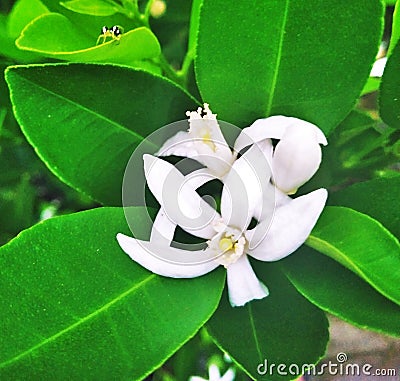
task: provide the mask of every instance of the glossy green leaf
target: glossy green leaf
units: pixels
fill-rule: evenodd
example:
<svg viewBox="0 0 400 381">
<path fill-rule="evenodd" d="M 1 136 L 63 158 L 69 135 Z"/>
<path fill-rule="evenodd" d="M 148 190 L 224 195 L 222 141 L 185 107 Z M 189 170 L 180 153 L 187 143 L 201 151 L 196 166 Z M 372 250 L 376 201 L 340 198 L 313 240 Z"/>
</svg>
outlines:
<svg viewBox="0 0 400 381">
<path fill-rule="evenodd" d="M 366 214 L 379 221 L 389 230 L 400 239 L 400 177 L 392 177 L 394 178 L 376 179 L 354 184 L 349 187 L 334 193 L 331 193 L 328 202 L 332 205 L 336 205 L 349 207 L 358 211 Z"/>
<path fill-rule="evenodd" d="M 13 7 L 8 17 L 7 29 L 9 36 L 15 39 L 19 35 L 26 25 L 36 18 L 44 14 L 50 13 L 45 5 L 39 0 L 18 0 Z"/>
<path fill-rule="evenodd" d="M 291 284 L 276 264 L 268 264 L 260 263 L 260 277 L 269 288 L 270 294 L 267 298 L 250 302 L 243 307 L 231 308 L 226 296 L 223 297 L 217 310 L 206 326 L 209 332 L 218 345 L 232 357 L 236 363 L 255 379 L 260 380 L 290 380 L 295 378 L 295 374 L 280 377 L 275 367 L 272 375 L 262 374 L 266 368 L 258 364 L 264 364 L 266 359 L 268 364 L 296 364 L 300 367 L 305 364 L 314 364 L 323 356 L 328 339 L 328 324 L 324 313 L 303 298 Z"/>
<path fill-rule="evenodd" d="M 297 289 L 308 299 L 320 308 L 358 327 L 396 336 L 400 336 L 400 307 L 380 294 L 359 277 L 331 259 L 303 245 L 301 249 L 281 262 L 285 273 Z"/>
<path fill-rule="evenodd" d="M 398 1 L 397 3 L 394 10 L 393 17 L 391 35 L 388 52 L 388 56 L 391 55 L 391 54 L 393 50 L 400 38 L 400 6 Z"/>
<path fill-rule="evenodd" d="M 121 205 L 121 187 L 124 171 L 130 156 L 142 139 L 155 130 L 171 122 L 182 119 L 186 111 L 196 107 L 196 101 L 175 85 L 164 78 L 153 76 L 146 72 L 108 65 L 68 64 L 22 66 L 10 67 L 5 74 L 10 89 L 15 115 L 26 137 L 49 168 L 54 173 L 63 181 L 104 204 Z"/>
<path fill-rule="evenodd" d="M 110 39 L 105 43 L 96 46 L 96 41 L 85 35 L 78 29 L 63 15 L 56 13 L 51 13 L 38 18 L 34 22 L 24 29 L 20 37 L 16 40 L 16 45 L 21 49 L 38 53 L 45 56 L 75 62 L 106 62 L 122 64 L 134 64 L 135 61 L 157 57 L 160 53 L 160 47 L 157 39 L 154 35 L 148 28 L 142 27 L 135 29 L 121 35 L 121 37 L 118 41 Z"/>
<path fill-rule="evenodd" d="M 379 90 L 380 85 L 381 81 L 381 78 L 374 77 L 370 77 L 365 84 L 361 93 L 361 96 L 374 92 Z"/>
<path fill-rule="evenodd" d="M 0 249 L 0 281 L 1 299 L 0 315 L 2 330 L 0 341 L 0 378 L 6 380 L 16 379 L 45 380 L 139 380 L 154 370 L 190 338 L 208 319 L 218 304 L 224 284 L 224 271 L 216 271 L 206 276 L 190 280 L 177 280 L 156 276 L 135 263 L 120 249 L 115 237 L 121 231 L 129 234 L 122 208 L 101 208 L 89 211 L 48 220 L 22 233 L 13 241 Z M 142 238 L 148 238 L 149 230 L 145 210 L 137 209 L 135 213 L 136 222 Z"/>
<path fill-rule="evenodd" d="M 382 294 L 396 303 L 400 305 L 400 245 L 397 239 L 377 221 L 365 214 L 360 213 L 348 208 L 340 207 L 326 207 L 307 241 L 307 245 L 337 261 L 361 277 Z"/>
<path fill-rule="evenodd" d="M 38 60 L 39 56 L 36 54 L 19 50 L 15 45 L 15 37 L 10 37 L 8 31 L 8 17 L 0 13 L 0 55 L 6 57 L 10 58 L 15 61 L 20 62 L 28 62 L 32 63 Z"/>
<path fill-rule="evenodd" d="M 109 16 L 98 16 L 94 17 L 90 15 L 77 13 L 69 10 L 60 4 L 61 0 L 41 0 L 51 12 L 59 13 L 67 17 L 81 33 L 91 37 L 93 42 L 96 40 L 101 31 L 102 26 L 106 26 L 110 27 L 114 25 L 119 25 L 123 27 L 126 32 L 143 25 L 134 20 L 130 19 L 126 15 L 119 13 Z"/>
<path fill-rule="evenodd" d="M 59 2 L 62 6 L 74 12 L 95 16 L 109 16 L 113 15 L 119 11 L 115 3 L 113 4 L 109 2 L 100 0 L 69 0 L 71 1 Z"/>
<path fill-rule="evenodd" d="M 330 2 L 321 0 L 311 2 L 299 0 L 269 0 L 252 2 L 240 1 L 227 4 L 224 0 L 204 0 L 201 13 L 196 64 L 197 80 L 202 98 L 211 104 L 220 119 L 242 126 L 248 125 L 258 118 L 276 114 L 296 116 L 315 123 L 327 133 L 337 125 L 351 109 L 359 95 L 369 74 L 380 39 L 383 7 L 379 0 L 362 1 L 364 0 Z"/>
<path fill-rule="evenodd" d="M 200 15 L 200 11 L 202 4 L 203 0 L 193 0 L 190 21 L 189 33 L 188 46 L 188 54 L 189 54 L 194 58 L 196 55 L 197 42 L 197 38 L 199 27 Z"/>
<path fill-rule="evenodd" d="M 393 128 L 400 128 L 400 74 L 399 76 L 400 68 L 400 40 L 393 50 L 392 54 L 388 59 L 382 80 L 379 102 L 380 114 L 383 121 Z"/>
</svg>

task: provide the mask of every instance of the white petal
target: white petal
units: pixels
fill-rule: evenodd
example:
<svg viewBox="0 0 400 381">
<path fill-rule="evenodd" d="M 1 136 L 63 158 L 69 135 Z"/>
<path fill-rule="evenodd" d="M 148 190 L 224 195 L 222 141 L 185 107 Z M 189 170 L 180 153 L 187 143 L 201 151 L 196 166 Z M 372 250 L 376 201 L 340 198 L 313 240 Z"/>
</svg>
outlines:
<svg viewBox="0 0 400 381">
<path fill-rule="evenodd" d="M 225 373 L 221 379 L 219 380 L 222 381 L 234 381 L 235 377 L 235 372 L 234 368 L 229 368 Z"/>
<path fill-rule="evenodd" d="M 219 178 L 207 168 L 202 168 L 192 172 L 185 176 L 186 180 L 186 181 L 193 189 L 197 189 L 206 183 L 210 181 Z"/>
<path fill-rule="evenodd" d="M 270 142 L 268 140 L 253 145 L 238 159 L 234 163 L 230 171 L 224 180 L 224 185 L 221 198 L 221 214 L 225 224 L 237 228 L 241 231 L 245 230 L 253 217 L 259 220 L 267 214 L 272 214 L 274 206 L 274 188 L 270 183 L 271 172 L 270 163 L 270 158 L 264 154 L 269 151 Z"/>
<path fill-rule="evenodd" d="M 250 127 L 244 128 L 235 143 L 234 148 L 237 152 L 254 142 L 258 142 L 268 138 L 277 139 L 281 139 L 286 132 L 286 129 L 291 126 L 302 129 L 310 129 L 314 131 L 316 139 L 319 144 L 327 145 L 327 141 L 325 136 L 321 130 L 315 125 L 303 120 L 296 118 L 283 116 L 277 115 L 279 116 L 272 116 L 268 118 L 260 119 L 256 120 Z"/>
<path fill-rule="evenodd" d="M 191 278 L 203 275 L 215 269 L 219 265 L 213 260 L 213 256 L 207 250 L 191 251 L 182 250 L 167 246 L 145 241 L 138 240 L 119 233 L 117 237 L 118 242 L 122 249 L 136 262 L 153 273 L 163 276 L 175 278 Z"/>
<path fill-rule="evenodd" d="M 315 130 L 299 128 L 295 126 L 291 126 L 287 128 L 285 133 L 275 148 L 272 162 L 273 174 L 273 180 L 277 187 L 288 194 L 294 194 L 300 186 L 306 182 L 313 176 L 320 166 L 322 155 L 320 146 L 316 139 Z"/>
<path fill-rule="evenodd" d="M 188 184 L 184 175 L 176 168 L 171 164 L 163 160 L 150 155 L 144 155 L 144 161 L 145 173 L 148 185 L 151 191 L 164 210 L 171 222 L 178 225 L 183 229 L 193 235 L 203 238 L 210 239 L 216 233 L 211 225 L 212 220 L 219 218 L 219 214 L 207 203 L 203 200 L 193 188 Z"/>
<path fill-rule="evenodd" d="M 383 58 L 378 59 L 373 65 L 372 69 L 370 73 L 370 77 L 382 77 L 387 61 L 387 57 L 383 57 Z"/>
<path fill-rule="evenodd" d="M 227 281 L 229 297 L 230 302 L 233 307 L 238 306 L 242 306 L 252 300 L 265 298 L 268 294 L 268 290 L 264 284 L 258 280 L 252 268 L 246 255 L 243 255 L 234 263 L 227 267 Z"/>
<path fill-rule="evenodd" d="M 150 242 L 154 242 L 160 244 L 164 244 L 167 246 L 169 246 L 173 239 L 175 231 L 177 225 L 169 219 L 163 208 L 160 209 L 155 219 L 153 224 L 150 238 Z M 207 168 L 203 168 L 192 172 L 186 176 L 186 181 L 193 189 L 197 189 L 203 185 L 207 182 L 216 178 Z"/>
<path fill-rule="evenodd" d="M 200 143 L 199 147 L 200 151 L 204 148 L 215 145 L 214 149 L 217 155 L 228 160 L 233 155 L 223 135 L 218 122 L 216 118 L 216 114 L 213 114 L 206 102 L 204 105 L 204 111 L 205 115 L 201 117 L 201 108 L 197 111 L 188 113 L 190 129 L 189 132 L 193 138 L 197 138 L 196 141 Z M 202 152 L 205 153 L 209 153 L 209 149 Z M 205 132 L 207 136 L 204 135 Z"/>
<path fill-rule="evenodd" d="M 160 209 L 154 221 L 151 232 L 150 242 L 155 243 L 162 245 L 169 246 L 173 239 L 175 231 L 177 225 L 170 220 L 162 207 Z"/>
<path fill-rule="evenodd" d="M 209 367 L 208 372 L 209 370 L 209 381 L 220 381 L 220 377 L 221 377 L 219 369 L 217 365 L 215 364 L 211 364 Z"/>
<path fill-rule="evenodd" d="M 186 157 L 190 157 L 197 154 L 193 141 L 190 137 L 188 132 L 181 131 L 166 141 L 163 145 L 155 155 L 158 156 L 168 156 L 172 155 Z"/>
<path fill-rule="evenodd" d="M 249 247 L 248 254 L 259 260 L 266 261 L 275 261 L 285 257 L 293 252 L 304 243 L 310 234 L 318 219 L 325 205 L 327 197 L 327 191 L 324 189 L 319 189 L 303 196 L 297 198 L 277 208 L 273 217 L 272 222 L 264 221 L 251 230 L 246 233 L 246 238 L 249 242 Z"/>
</svg>

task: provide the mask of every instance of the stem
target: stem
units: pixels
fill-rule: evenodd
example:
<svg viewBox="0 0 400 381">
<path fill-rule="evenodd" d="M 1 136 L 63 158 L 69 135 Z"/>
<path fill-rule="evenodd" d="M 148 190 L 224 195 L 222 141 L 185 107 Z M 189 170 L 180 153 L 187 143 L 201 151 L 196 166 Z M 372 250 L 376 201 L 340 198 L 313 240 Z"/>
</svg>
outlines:
<svg viewBox="0 0 400 381">
<path fill-rule="evenodd" d="M 181 76 L 178 75 L 178 74 L 169 63 L 166 59 L 162 52 L 159 57 L 159 64 L 164 73 L 165 73 L 166 77 L 179 84 L 180 85 L 185 86 L 185 84 Z"/>
<path fill-rule="evenodd" d="M 187 78 L 187 75 L 192 62 L 194 59 L 194 52 L 192 51 L 188 51 L 185 56 L 183 61 L 181 69 L 176 74 L 186 82 Z"/>
<path fill-rule="evenodd" d="M 154 0 L 148 0 L 143 17 L 144 17 L 147 23 L 149 22 L 149 20 L 151 8 L 153 4 Z"/>
</svg>

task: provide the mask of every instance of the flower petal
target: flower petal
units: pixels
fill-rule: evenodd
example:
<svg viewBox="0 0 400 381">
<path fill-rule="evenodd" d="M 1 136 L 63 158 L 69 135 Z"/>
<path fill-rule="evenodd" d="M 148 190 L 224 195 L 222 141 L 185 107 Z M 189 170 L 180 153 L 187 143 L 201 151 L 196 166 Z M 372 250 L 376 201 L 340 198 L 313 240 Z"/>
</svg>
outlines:
<svg viewBox="0 0 400 381">
<path fill-rule="evenodd" d="M 174 236 L 175 230 L 177 225 L 170 220 L 162 207 L 161 207 L 157 214 L 152 227 L 150 238 L 150 242 L 159 244 L 160 245 L 170 246 Z"/>
<path fill-rule="evenodd" d="M 370 73 L 370 77 L 382 77 L 387 61 L 387 57 L 383 57 L 374 62 L 372 69 Z"/>
<path fill-rule="evenodd" d="M 177 225 L 169 219 L 163 208 L 160 209 L 155 219 L 153 224 L 150 238 L 150 242 L 154 242 L 160 244 L 164 244 L 169 247 L 174 237 L 175 230 Z M 216 178 L 207 168 L 202 168 L 192 172 L 186 176 L 186 181 L 193 189 L 197 189 L 209 181 Z"/>
<path fill-rule="evenodd" d="M 310 129 L 314 131 L 316 139 L 319 144 L 327 145 L 327 141 L 325 136 L 321 130 L 315 125 L 303 120 L 296 118 L 277 115 L 279 116 L 272 116 L 268 118 L 260 119 L 256 120 L 251 126 L 243 129 L 236 141 L 234 147 L 235 151 L 238 152 L 247 146 L 255 142 L 258 142 L 269 138 L 276 139 L 282 139 L 288 127 L 292 127 L 304 129 Z"/>
<path fill-rule="evenodd" d="M 200 196 L 187 181 L 184 175 L 171 164 L 163 160 L 150 155 L 144 155 L 144 161 L 145 173 L 148 185 L 151 191 L 164 210 L 171 222 L 178 225 L 183 229 L 193 235 L 203 238 L 210 239 L 216 233 L 210 223 L 215 219 L 219 218 L 219 214 L 206 202 Z"/>
<path fill-rule="evenodd" d="M 212 169 L 215 164 L 212 160 L 213 156 L 220 158 L 222 162 L 225 162 L 230 165 L 233 160 L 233 156 L 231 150 L 224 137 L 216 118 L 216 114 L 213 114 L 206 102 L 204 105 L 204 111 L 200 108 L 196 111 L 188 112 L 190 129 L 189 128 L 189 133 L 193 139 L 199 154 L 204 155 L 201 160 L 205 161 L 205 165 Z M 206 114 L 202 116 L 202 111 Z"/>
<path fill-rule="evenodd" d="M 222 381 L 234 381 L 235 377 L 235 369 L 233 368 L 229 368 L 225 373 L 221 379 L 219 380 Z"/>
<path fill-rule="evenodd" d="M 197 152 L 192 139 L 190 137 L 189 132 L 181 131 L 166 141 L 155 155 L 158 156 L 168 156 L 172 155 L 184 157 L 191 157 L 197 154 Z"/>
<path fill-rule="evenodd" d="M 154 243 L 135 239 L 122 234 L 118 234 L 117 239 L 120 246 L 133 260 L 145 268 L 154 273 L 163 276 L 175 278 L 191 278 L 201 276 L 215 269 L 219 265 L 213 260 L 213 256 L 206 250 L 191 251 L 183 250 Z"/>
<path fill-rule="evenodd" d="M 243 306 L 248 302 L 255 299 L 261 299 L 269 295 L 267 287 L 257 278 L 249 262 L 247 255 L 242 255 L 235 263 L 231 264 L 227 267 L 227 281 L 229 297 L 230 302 L 233 307 L 238 306 Z"/>
<path fill-rule="evenodd" d="M 315 132 L 312 128 L 299 128 L 296 126 L 289 126 L 282 138 L 275 147 L 272 164 L 273 172 L 273 180 L 276 186 L 287 194 L 294 194 L 300 186 L 307 182 L 313 176 L 320 166 L 322 155 L 320 146 L 316 139 Z"/>
<path fill-rule="evenodd" d="M 246 238 L 249 242 L 249 247 L 248 254 L 257 259 L 264 261 L 276 261 L 289 255 L 302 245 L 309 236 L 323 209 L 327 198 L 327 191 L 322 188 L 317 190 L 286 203 L 277 208 L 270 225 L 268 220 L 264 221 L 251 230 L 245 233 Z"/>
<path fill-rule="evenodd" d="M 244 231 L 250 223 L 253 217 L 259 220 L 269 214 L 271 217 L 274 207 L 274 188 L 270 183 L 271 171 L 269 154 L 264 154 L 269 151 L 270 141 L 264 141 L 257 144 L 252 145 L 241 157 L 234 162 L 230 171 L 224 180 L 224 185 L 221 198 L 221 214 L 225 224 L 229 226 L 238 228 L 240 231 Z"/>
</svg>

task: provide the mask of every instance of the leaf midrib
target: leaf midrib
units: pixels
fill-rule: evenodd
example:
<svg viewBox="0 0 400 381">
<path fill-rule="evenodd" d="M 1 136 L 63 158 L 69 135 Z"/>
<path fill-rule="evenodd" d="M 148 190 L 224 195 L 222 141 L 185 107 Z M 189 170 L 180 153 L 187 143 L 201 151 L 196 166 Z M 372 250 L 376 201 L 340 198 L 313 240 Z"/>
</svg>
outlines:
<svg viewBox="0 0 400 381">
<path fill-rule="evenodd" d="M 248 307 L 249 319 L 253 337 L 255 342 L 256 349 L 259 359 L 260 363 L 261 362 L 263 361 L 263 357 L 260 346 L 255 323 L 253 314 L 252 307 L 250 303 L 247 304 Z"/>
<path fill-rule="evenodd" d="M 156 274 L 150 274 L 144 279 L 140 282 L 136 284 L 126 291 L 120 294 L 109 302 L 105 304 L 91 313 L 53 335 L 45 339 L 45 340 L 14 357 L 0 364 L 0 369 L 8 365 L 17 361 L 42 347 L 52 342 L 58 338 L 95 317 L 99 314 L 106 311 L 115 304 L 134 293 L 139 289 L 145 286 L 149 282 L 155 278 L 156 278 Z"/>
<path fill-rule="evenodd" d="M 67 98 L 60 94 L 56 93 L 33 81 L 22 76 L 17 73 L 13 73 L 19 76 L 20 80 L 24 81 L 39 88 L 44 92 L 62 100 L 70 104 L 75 106 L 75 107 L 95 116 L 102 120 L 106 121 L 118 129 L 130 134 L 140 141 L 143 141 L 145 138 L 137 133 L 127 128 L 116 122 L 101 114 L 90 109 L 79 103 Z M 11 98 L 14 91 L 10 89 Z M 10 75 L 6 72 L 6 77 Z M 25 129 L 21 124 L 21 126 L 25 131 Z"/>
<path fill-rule="evenodd" d="M 280 63 L 281 65 L 283 44 L 285 32 L 285 27 L 287 22 L 289 5 L 290 0 L 286 0 L 281 27 L 280 28 L 280 33 L 278 45 L 278 49 L 276 57 L 275 65 L 273 73 L 273 77 L 271 83 L 269 91 L 269 97 L 266 110 L 266 116 L 270 116 L 270 114 L 272 107 L 273 100 L 276 88 L 276 84 L 278 78 Z"/>
</svg>

